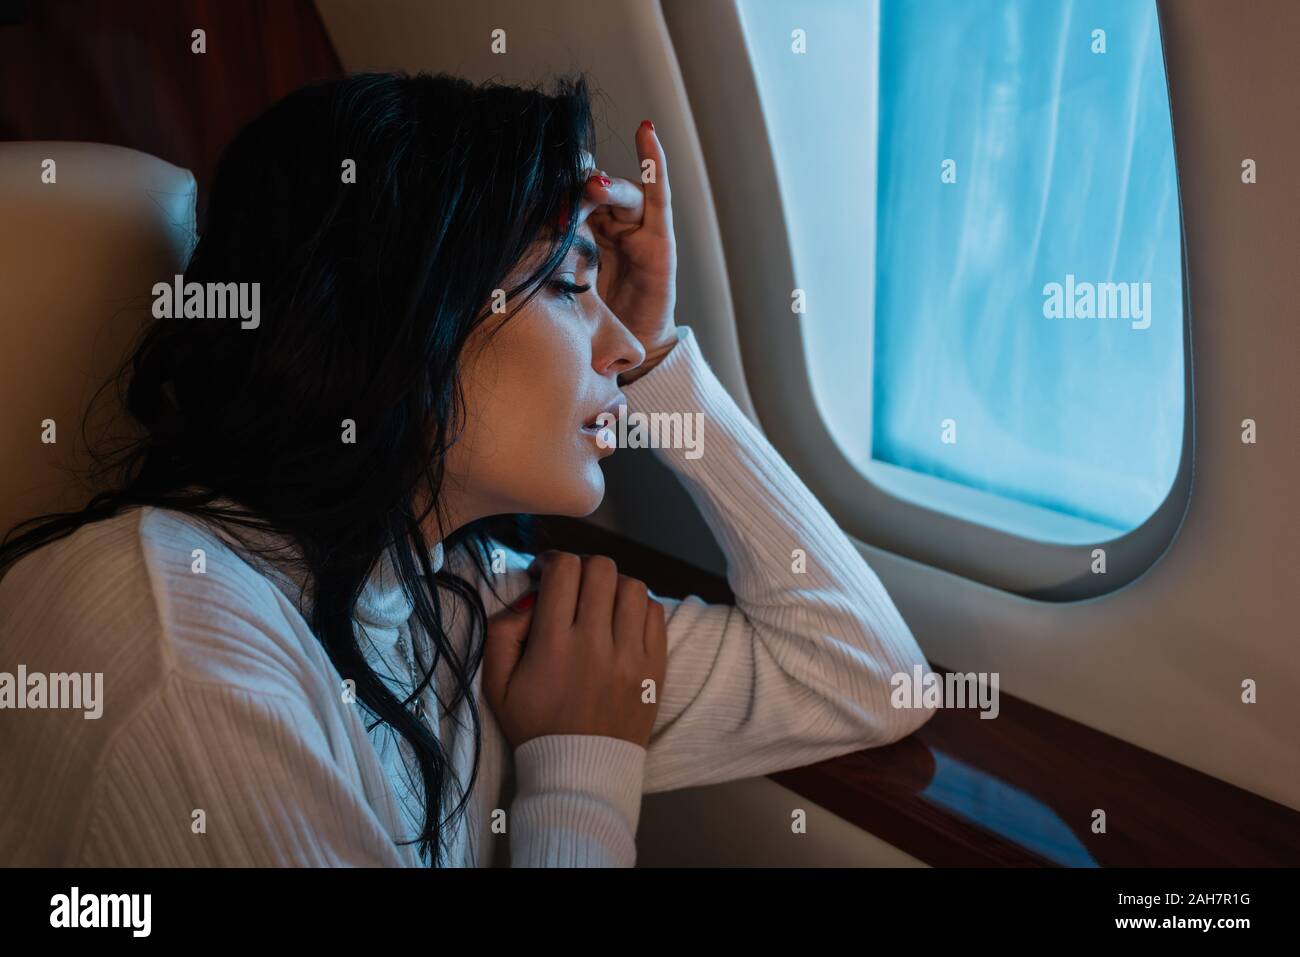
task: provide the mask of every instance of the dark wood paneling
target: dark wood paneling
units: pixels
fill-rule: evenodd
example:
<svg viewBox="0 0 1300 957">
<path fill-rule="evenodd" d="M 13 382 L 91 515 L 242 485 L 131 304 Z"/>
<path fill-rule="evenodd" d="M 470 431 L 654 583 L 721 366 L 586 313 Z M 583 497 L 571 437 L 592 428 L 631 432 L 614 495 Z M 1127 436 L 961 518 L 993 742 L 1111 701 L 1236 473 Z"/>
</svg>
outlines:
<svg viewBox="0 0 1300 957">
<path fill-rule="evenodd" d="M 311 0 L 31 0 L 22 12 L 11 2 L 0 26 L 0 139 L 84 140 L 136 148 L 192 170 L 199 184 L 201 205 L 220 150 L 242 124 L 286 93 L 310 81 L 342 74 L 339 62 Z M 206 30 L 207 53 L 191 53 L 191 31 Z"/>
<path fill-rule="evenodd" d="M 771 775 L 774 780 L 923 861 L 937 866 L 1300 866 L 1300 813 L 1002 692 L 997 719 L 981 719 L 973 709 L 942 709 L 917 733 L 902 742 Z M 680 598 L 693 593 L 715 603 L 734 599 L 725 580 L 588 523 L 569 519 L 539 519 L 544 545 L 613 556 L 622 572 L 641 578 L 657 593 Z M 1105 810 L 1107 834 L 1091 833 L 1093 809 Z"/>
</svg>

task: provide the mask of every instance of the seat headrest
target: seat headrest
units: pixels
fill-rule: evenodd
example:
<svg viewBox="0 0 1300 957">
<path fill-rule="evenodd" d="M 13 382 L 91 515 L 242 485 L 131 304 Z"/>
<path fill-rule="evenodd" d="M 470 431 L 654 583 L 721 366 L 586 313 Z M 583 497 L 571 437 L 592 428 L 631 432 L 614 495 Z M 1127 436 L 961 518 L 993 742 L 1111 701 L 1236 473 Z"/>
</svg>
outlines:
<svg viewBox="0 0 1300 957">
<path fill-rule="evenodd" d="M 0 350 L 0 503 L 0 536 L 18 520 L 36 513 L 80 505 L 84 490 L 66 471 L 86 464 L 81 420 L 95 391 L 120 365 L 150 315 L 152 285 L 183 271 L 196 241 L 196 183 L 191 173 L 150 155 L 121 147 L 86 142 L 0 142 L 0 326 L 5 344 Z M 118 404 L 112 391 L 98 402 L 110 410 Z"/>
</svg>

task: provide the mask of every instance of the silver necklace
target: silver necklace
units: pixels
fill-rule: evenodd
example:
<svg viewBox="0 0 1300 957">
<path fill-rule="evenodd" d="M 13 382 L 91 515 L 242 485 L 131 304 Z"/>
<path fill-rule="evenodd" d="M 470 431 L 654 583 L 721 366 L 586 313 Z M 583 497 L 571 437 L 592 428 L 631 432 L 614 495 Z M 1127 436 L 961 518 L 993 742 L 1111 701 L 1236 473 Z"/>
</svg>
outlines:
<svg viewBox="0 0 1300 957">
<path fill-rule="evenodd" d="M 398 644 L 406 661 L 414 689 L 419 684 L 422 678 L 414 656 L 413 641 L 409 628 L 404 626 L 399 629 Z M 424 695 L 422 691 L 417 697 L 412 706 L 417 719 L 424 720 Z"/>
</svg>

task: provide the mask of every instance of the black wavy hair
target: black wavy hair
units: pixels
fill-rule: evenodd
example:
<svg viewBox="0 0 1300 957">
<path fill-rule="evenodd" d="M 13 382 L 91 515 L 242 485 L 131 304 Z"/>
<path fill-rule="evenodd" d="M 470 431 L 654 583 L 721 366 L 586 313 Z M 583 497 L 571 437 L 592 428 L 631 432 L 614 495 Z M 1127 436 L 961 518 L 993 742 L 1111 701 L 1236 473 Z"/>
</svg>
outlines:
<svg viewBox="0 0 1300 957">
<path fill-rule="evenodd" d="M 184 273 L 185 282 L 260 282 L 261 322 L 252 330 L 231 319 L 157 319 L 148 324 L 117 380 L 139 437 L 96 459 L 98 491 L 82 510 L 41 515 L 20 523 L 0 543 L 0 573 L 30 552 L 85 525 L 145 505 L 188 513 L 228 529 L 270 526 L 296 545 L 315 592 L 309 624 L 341 675 L 355 679 L 358 699 L 413 747 L 423 782 L 426 812 L 418 840 L 421 859 L 438 867 L 448 825 L 463 813 L 478 771 L 482 729 L 474 706 L 474 770 L 461 798 L 444 814 L 453 783 L 447 756 L 434 733 L 391 693 L 365 661 L 352 626 L 356 599 L 383 552 L 394 545 L 398 573 L 435 652 L 416 694 L 423 691 L 444 655 L 454 680 L 447 712 L 472 693 L 471 679 L 482 658 L 487 613 L 474 585 L 445 566 L 434 575 L 424 527 L 447 528 L 439 502 L 445 455 L 464 425 L 459 356 L 471 332 L 492 314 L 490 299 L 538 241 L 550 244 L 539 266 L 505 295 L 520 309 L 561 262 L 573 240 L 577 216 L 567 215 L 563 231 L 547 228 L 580 203 L 594 137 L 587 83 L 582 75 L 557 79 L 553 91 L 425 74 L 356 74 L 306 86 L 286 96 L 244 127 L 224 151 L 215 172 L 201 237 Z M 445 632 L 437 582 L 470 607 L 471 636 L 466 657 L 460 658 Z M 481 576 L 495 519 L 475 522 L 442 539 L 448 557 L 463 543 Z M 343 419 L 356 421 L 355 445 L 340 442 Z M 344 161 L 355 161 L 355 183 L 343 182 Z"/>
</svg>

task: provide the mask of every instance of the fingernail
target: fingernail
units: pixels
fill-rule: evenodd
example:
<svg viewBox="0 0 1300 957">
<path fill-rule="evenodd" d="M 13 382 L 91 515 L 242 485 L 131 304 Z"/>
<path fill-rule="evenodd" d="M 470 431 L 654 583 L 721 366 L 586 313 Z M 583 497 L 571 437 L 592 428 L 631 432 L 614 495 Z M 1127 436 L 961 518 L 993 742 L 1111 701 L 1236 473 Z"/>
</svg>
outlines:
<svg viewBox="0 0 1300 957">
<path fill-rule="evenodd" d="M 600 186 L 607 188 L 612 185 L 612 180 L 608 177 L 601 175 L 590 177 L 597 181 Z"/>
<path fill-rule="evenodd" d="M 653 132 L 655 128 L 653 122 L 647 119 L 642 121 L 642 126 L 647 126 Z"/>
<path fill-rule="evenodd" d="M 528 610 L 535 604 L 537 597 L 537 592 L 534 590 L 526 593 L 516 600 L 510 607 L 517 612 L 522 612 Z"/>
</svg>

